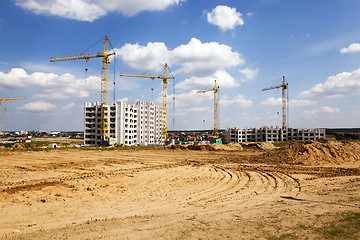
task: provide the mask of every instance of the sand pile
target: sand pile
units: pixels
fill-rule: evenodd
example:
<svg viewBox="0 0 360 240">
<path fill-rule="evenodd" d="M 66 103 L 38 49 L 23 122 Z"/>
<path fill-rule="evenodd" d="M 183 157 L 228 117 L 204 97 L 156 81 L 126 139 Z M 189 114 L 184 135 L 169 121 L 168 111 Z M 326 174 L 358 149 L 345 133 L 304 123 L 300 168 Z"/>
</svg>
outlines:
<svg viewBox="0 0 360 240">
<path fill-rule="evenodd" d="M 269 158 L 274 161 L 282 163 L 290 163 L 304 165 L 321 165 L 332 164 L 355 163 L 360 163 L 360 143 L 355 141 L 342 142 L 338 141 L 316 140 L 318 141 L 294 141 L 290 142 L 287 146 L 277 149 L 265 154 L 267 158 Z"/>
<path fill-rule="evenodd" d="M 179 144 L 172 145 L 168 148 L 173 149 L 191 150 L 210 151 L 242 151 L 243 149 L 242 145 L 238 143 L 228 144 L 216 144 L 218 143 L 210 144 L 198 144 L 194 143 L 196 144 L 184 145 L 177 145 Z"/>
</svg>

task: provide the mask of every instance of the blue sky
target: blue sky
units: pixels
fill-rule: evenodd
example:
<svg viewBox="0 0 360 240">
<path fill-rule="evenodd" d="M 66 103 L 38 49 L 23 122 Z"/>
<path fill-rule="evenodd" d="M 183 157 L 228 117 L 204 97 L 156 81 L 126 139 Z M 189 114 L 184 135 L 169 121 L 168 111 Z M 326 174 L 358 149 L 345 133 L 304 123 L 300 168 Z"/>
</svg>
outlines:
<svg viewBox="0 0 360 240">
<path fill-rule="evenodd" d="M 51 57 L 79 54 L 98 41 L 100 41 L 84 53 L 94 53 L 102 50 L 105 35 L 109 36 L 111 45 L 116 53 L 109 66 L 109 103 L 120 99 L 152 101 L 161 106 L 162 80 L 158 80 L 119 77 L 120 72 L 161 74 L 165 63 L 168 63 L 176 81 L 169 80 L 168 91 L 168 129 L 213 129 L 213 93 L 197 94 L 196 91 L 211 88 L 216 78 L 220 86 L 219 103 L 219 128 L 240 127 L 281 126 L 281 90 L 261 91 L 265 87 L 280 84 L 284 75 L 289 85 L 289 99 L 288 126 L 295 128 L 316 128 L 359 127 L 360 111 L 360 17 L 360 4 L 358 0 L 302 0 L 196 0 L 111 0 L 2 0 L 0 6 L 0 98 L 27 96 L 27 100 L 19 100 L 2 104 L 2 130 L 83 130 L 83 102 L 100 102 L 100 85 L 101 59 L 92 59 L 88 62 L 81 60 L 49 63 Z M 175 104 L 171 101 L 175 93 Z"/>
</svg>

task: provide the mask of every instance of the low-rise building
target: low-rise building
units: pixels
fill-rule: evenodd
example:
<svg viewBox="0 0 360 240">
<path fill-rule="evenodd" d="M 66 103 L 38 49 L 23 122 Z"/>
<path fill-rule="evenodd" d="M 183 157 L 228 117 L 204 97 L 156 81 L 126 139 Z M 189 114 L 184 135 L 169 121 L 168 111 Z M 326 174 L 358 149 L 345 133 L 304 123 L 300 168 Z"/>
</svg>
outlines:
<svg viewBox="0 0 360 240">
<path fill-rule="evenodd" d="M 225 140 L 224 138 L 225 143 L 244 142 L 277 142 L 281 141 L 304 140 L 314 140 L 322 138 L 325 138 L 326 134 L 325 133 L 325 129 L 302 129 L 290 128 L 284 129 L 277 127 L 261 127 L 259 128 L 246 128 L 242 129 L 234 128 L 227 128 L 225 131 Z"/>
</svg>

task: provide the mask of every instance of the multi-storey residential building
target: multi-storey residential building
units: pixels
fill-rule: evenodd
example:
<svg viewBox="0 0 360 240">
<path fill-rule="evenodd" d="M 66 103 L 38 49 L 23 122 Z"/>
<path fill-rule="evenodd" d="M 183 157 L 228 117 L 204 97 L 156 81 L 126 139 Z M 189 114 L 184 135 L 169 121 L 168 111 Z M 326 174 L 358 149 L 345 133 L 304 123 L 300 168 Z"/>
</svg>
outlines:
<svg viewBox="0 0 360 240">
<path fill-rule="evenodd" d="M 304 140 L 314 140 L 322 138 L 325 138 L 326 134 L 325 133 L 325 129 L 298 129 L 290 128 L 284 129 L 277 127 L 276 128 L 272 127 L 261 127 L 259 128 L 244 128 L 246 129 L 230 128 L 226 129 L 225 134 L 225 143 L 244 142 L 276 142 L 281 141 Z"/>
<path fill-rule="evenodd" d="M 162 108 L 157 106 L 153 102 L 133 101 L 118 101 L 107 107 L 107 116 L 109 140 L 110 145 L 117 143 L 131 146 L 134 145 L 156 145 L 164 143 L 161 133 L 162 115 Z M 98 103 L 88 103 L 86 102 L 84 106 L 84 146 L 100 146 L 101 144 L 100 124 L 101 116 L 101 105 Z"/>
</svg>

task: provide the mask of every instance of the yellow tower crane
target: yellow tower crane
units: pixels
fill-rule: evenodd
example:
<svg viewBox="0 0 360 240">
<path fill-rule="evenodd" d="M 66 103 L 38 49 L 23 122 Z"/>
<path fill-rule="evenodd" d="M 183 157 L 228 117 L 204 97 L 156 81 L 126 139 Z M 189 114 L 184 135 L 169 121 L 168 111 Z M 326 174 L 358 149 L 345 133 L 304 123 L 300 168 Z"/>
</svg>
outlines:
<svg viewBox="0 0 360 240">
<path fill-rule="evenodd" d="M 108 128 L 107 111 L 108 103 L 107 105 L 108 99 L 108 64 L 110 63 L 109 56 L 114 55 L 116 52 L 108 53 L 108 36 L 105 36 L 104 46 L 103 48 L 103 52 L 100 52 L 88 54 L 82 54 L 69 56 L 57 57 L 52 57 L 50 61 L 51 62 L 71 60 L 75 60 L 82 59 L 88 61 L 92 58 L 102 57 L 101 80 L 101 114 L 100 131 L 101 135 L 102 145 L 108 145 Z"/>
<path fill-rule="evenodd" d="M 22 100 L 27 99 L 26 97 L 23 97 L 19 98 L 0 98 L 0 134 L 2 133 L 1 130 L 1 103 L 4 102 L 11 102 L 13 100 Z"/>
<path fill-rule="evenodd" d="M 218 98 L 219 86 L 217 86 L 216 81 L 215 79 L 215 81 L 214 88 L 213 88 L 206 90 L 198 91 L 197 93 L 214 92 L 214 134 L 213 132 L 214 138 L 218 138 L 218 106 L 217 108 L 218 102 Z"/>
<path fill-rule="evenodd" d="M 165 143 L 168 139 L 167 126 L 167 89 L 168 79 L 174 79 L 174 77 L 168 77 L 167 74 L 167 70 L 168 66 L 166 62 L 164 69 L 164 74 L 162 75 L 143 74 L 129 73 L 120 73 L 120 76 L 127 77 L 128 77 L 149 78 L 153 80 L 156 78 L 157 79 L 162 79 L 163 81 L 163 95 L 162 120 L 162 136 Z"/>
<path fill-rule="evenodd" d="M 285 76 L 283 76 L 283 80 L 282 84 L 262 89 L 262 91 L 265 91 L 275 89 L 282 88 L 282 128 L 283 130 L 286 129 L 287 125 L 286 127 L 286 90 L 288 89 L 288 85 L 285 81 Z"/>
</svg>

